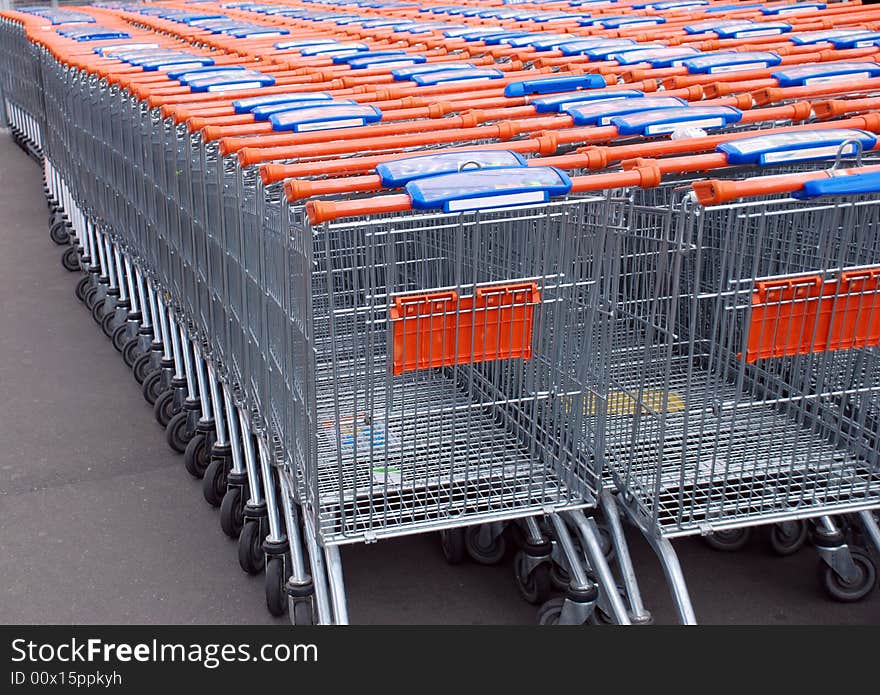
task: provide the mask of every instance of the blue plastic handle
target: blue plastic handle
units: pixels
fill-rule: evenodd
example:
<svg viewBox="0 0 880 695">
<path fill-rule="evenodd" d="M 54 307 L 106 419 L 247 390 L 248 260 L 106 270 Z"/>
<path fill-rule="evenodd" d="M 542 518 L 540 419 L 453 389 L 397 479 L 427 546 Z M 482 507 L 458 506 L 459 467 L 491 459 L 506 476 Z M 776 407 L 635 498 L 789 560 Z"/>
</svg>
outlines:
<svg viewBox="0 0 880 695">
<path fill-rule="evenodd" d="M 558 44 L 557 48 L 564 56 L 583 55 L 595 48 L 600 47 L 619 48 L 627 45 L 636 46 L 636 42 L 631 39 L 609 39 L 601 37 L 592 37 Z"/>
<path fill-rule="evenodd" d="M 410 81 L 414 75 L 458 69 L 467 70 L 473 69 L 477 67 L 470 63 L 441 62 L 443 63 L 429 63 L 392 69 L 391 74 L 396 81 Z"/>
<path fill-rule="evenodd" d="M 282 36 L 291 34 L 289 30 L 279 27 L 272 27 L 252 26 L 250 27 L 228 30 L 221 32 L 236 38 L 249 38 L 255 36 Z"/>
<path fill-rule="evenodd" d="M 537 78 L 508 83 L 504 91 L 504 97 L 520 97 L 528 95 L 556 93 L 566 91 L 586 89 L 599 89 L 608 86 L 603 76 L 596 74 L 584 74 L 572 76 Z"/>
<path fill-rule="evenodd" d="M 393 160 L 379 164 L 375 170 L 385 188 L 401 188 L 410 181 L 428 176 L 456 173 L 466 170 L 475 169 L 483 170 L 497 168 L 516 168 L 528 166 L 521 154 L 502 150 L 475 150 L 423 155 Z"/>
<path fill-rule="evenodd" d="M 492 68 L 474 68 L 461 70 L 462 69 L 436 71 L 413 75 L 411 80 L 420 86 L 433 85 L 445 82 L 470 80 L 481 79 L 499 79 L 505 74 L 500 70 Z"/>
<path fill-rule="evenodd" d="M 687 25 L 683 28 L 687 34 L 700 34 L 708 32 L 714 32 L 719 29 L 736 25 L 737 26 L 750 25 L 755 23 L 747 20 L 738 20 L 733 19 L 729 20 L 706 20 Z"/>
<path fill-rule="evenodd" d="M 255 108 L 251 111 L 255 121 L 269 121 L 273 114 L 292 111 L 316 107 L 316 106 L 333 108 L 341 106 L 346 106 L 357 105 L 357 102 L 349 100 L 332 100 L 319 99 L 315 100 L 298 100 L 269 105 L 260 106 Z"/>
<path fill-rule="evenodd" d="M 798 3 L 786 5 L 770 5 L 761 7 L 762 14 L 767 15 L 776 15 L 796 13 L 799 12 L 821 10 L 826 8 L 826 3 L 806 3 L 798 2 Z"/>
<path fill-rule="evenodd" d="M 596 103 L 576 103 L 564 105 L 560 110 L 570 116 L 576 126 L 598 125 L 603 126 L 611 124 L 614 117 L 626 114 L 648 111 L 653 113 L 662 109 L 680 109 L 688 104 L 682 99 L 671 97 L 643 97 L 634 99 L 607 100 Z"/>
<path fill-rule="evenodd" d="M 231 73 L 219 73 L 191 81 L 188 84 L 191 92 L 216 92 L 270 86 L 275 83 L 275 79 L 270 75 L 248 70 L 244 70 Z"/>
<path fill-rule="evenodd" d="M 657 2 L 641 5 L 641 7 L 649 7 L 655 10 L 662 11 L 689 7 L 710 5 L 709 0 L 673 0 L 666 2 Z M 640 8 L 640 5 L 634 5 L 635 8 Z"/>
<path fill-rule="evenodd" d="M 405 187 L 415 209 L 441 209 L 445 212 L 460 212 L 523 205 L 547 203 L 551 197 L 566 195 L 571 189 L 571 180 L 564 172 L 552 167 L 513 167 L 461 172 L 421 178 L 410 181 Z"/>
<path fill-rule="evenodd" d="M 666 18 L 655 16 L 631 16 L 627 17 L 621 17 L 604 20 L 601 19 L 596 22 L 606 29 L 614 29 L 622 27 L 630 27 L 638 25 L 657 25 L 666 23 Z"/>
<path fill-rule="evenodd" d="M 745 70 L 764 69 L 777 66 L 781 61 L 781 57 L 774 53 L 764 52 L 740 51 L 742 52 L 721 52 L 705 54 L 682 61 L 681 65 L 685 67 L 690 74 L 713 74 Z"/>
<path fill-rule="evenodd" d="M 332 97 L 329 93 L 321 92 L 303 92 L 301 93 L 275 94 L 247 98 L 233 101 L 232 103 L 235 113 L 239 114 L 248 113 L 259 107 L 276 105 L 284 103 L 291 104 L 298 102 L 331 101 Z"/>
<path fill-rule="evenodd" d="M 593 47 L 580 53 L 587 56 L 592 61 L 603 61 L 608 60 L 611 55 L 619 57 L 624 53 L 630 51 L 638 51 L 645 50 L 649 48 L 666 48 L 661 44 L 646 44 L 622 43 L 615 45 L 611 43 Z M 569 44 L 564 46 L 560 47 L 561 52 L 566 53 L 566 49 L 570 49 L 574 44 Z"/>
<path fill-rule="evenodd" d="M 718 152 L 727 154 L 727 163 L 737 165 L 744 164 L 765 166 L 775 164 L 824 159 L 834 159 L 838 154 L 849 155 L 854 153 L 856 147 L 853 143 L 840 150 L 844 143 L 857 140 L 863 150 L 873 149 L 877 143 L 877 136 L 865 131 L 853 129 L 818 130 L 798 131 L 756 136 L 723 143 L 716 148 Z"/>
<path fill-rule="evenodd" d="M 826 42 L 840 38 L 845 39 L 863 32 L 855 32 L 851 29 L 835 29 L 833 30 L 821 30 L 788 34 L 787 40 L 796 45 L 812 45 L 818 43 Z"/>
<path fill-rule="evenodd" d="M 792 28 L 790 24 L 783 23 L 779 23 L 759 22 L 761 23 L 745 23 L 738 25 L 732 25 L 718 28 L 715 32 L 719 38 L 747 38 L 773 35 L 777 35 L 790 32 Z"/>
<path fill-rule="evenodd" d="M 357 58 L 364 57 L 368 58 L 373 57 L 382 57 L 391 55 L 396 56 L 403 56 L 407 55 L 405 51 L 401 50 L 388 50 L 384 51 L 362 51 L 354 54 L 342 56 L 337 56 L 333 57 L 332 62 L 335 64 L 346 64 Z"/>
<path fill-rule="evenodd" d="M 132 42 L 126 43 L 115 44 L 107 46 L 95 47 L 92 51 L 100 56 L 117 58 L 121 55 L 126 54 L 134 54 L 138 52 L 159 48 L 159 44 L 155 43 Z"/>
<path fill-rule="evenodd" d="M 200 66 L 206 66 L 213 65 L 213 59 L 205 57 L 167 56 L 144 62 L 140 62 L 136 60 L 132 61 L 132 64 L 141 66 L 144 71 L 155 71 L 166 70 L 173 67 L 194 69 Z"/>
<path fill-rule="evenodd" d="M 739 121 L 742 117 L 742 112 L 732 107 L 724 106 L 693 106 L 627 114 L 613 117 L 610 124 L 617 127 L 619 135 L 626 136 L 635 135 L 652 136 L 672 133 L 680 127 L 692 127 L 706 130 L 720 128 Z"/>
<path fill-rule="evenodd" d="M 630 90 L 616 89 L 614 90 L 586 90 L 557 94 L 532 100 L 529 102 L 535 109 L 536 113 L 557 113 L 568 104 L 597 102 L 639 98 L 644 97 L 644 93 L 637 90 Z"/>
<path fill-rule="evenodd" d="M 324 44 L 307 46 L 302 48 L 300 52 L 302 56 L 318 56 L 326 53 L 348 51 L 356 51 L 361 52 L 370 50 L 366 44 L 357 42 L 336 42 L 333 44 Z"/>
<path fill-rule="evenodd" d="M 828 178 L 811 180 L 804 183 L 802 190 L 793 193 L 792 198 L 807 199 L 824 196 L 842 196 L 872 194 L 880 192 L 880 172 L 867 172 L 848 175 L 829 176 Z"/>
<path fill-rule="evenodd" d="M 176 68 L 166 71 L 167 76 L 171 79 L 180 81 L 184 84 L 188 84 L 189 80 L 212 73 L 223 72 L 233 72 L 245 69 L 240 66 L 227 65 L 223 66 L 206 66 L 195 68 Z"/>
<path fill-rule="evenodd" d="M 337 40 L 326 38 L 327 39 L 315 38 L 313 39 L 297 39 L 278 42 L 274 44 L 274 48 L 281 50 L 287 50 L 303 48 L 310 46 L 315 46 L 333 44 L 338 44 Z"/>
<path fill-rule="evenodd" d="M 523 38 L 510 40 L 509 45 L 516 47 L 526 47 L 530 46 L 539 51 L 552 50 L 556 47 L 566 43 L 572 43 L 578 41 L 582 41 L 584 37 L 569 34 L 565 35 L 561 34 L 548 36 L 539 34 L 534 34 Z"/>
<path fill-rule="evenodd" d="M 834 48 L 840 50 L 854 48 L 859 48 L 875 46 L 880 42 L 880 32 L 869 32 L 858 32 L 854 34 L 850 31 L 848 36 L 833 39 L 832 44 Z"/>
<path fill-rule="evenodd" d="M 615 60 L 620 66 L 648 63 L 655 67 L 665 67 L 676 64 L 688 57 L 699 55 L 699 51 L 690 47 L 665 47 L 663 48 L 648 48 L 641 50 L 624 51 L 620 53 L 612 53 L 608 56 L 609 60 Z"/>
<path fill-rule="evenodd" d="M 773 72 L 771 76 L 776 79 L 780 87 L 800 86 L 842 79 L 851 80 L 855 79 L 872 78 L 880 75 L 880 64 L 869 62 L 828 62 L 823 63 L 803 65 L 787 68 Z"/>
<path fill-rule="evenodd" d="M 496 45 L 505 44 L 511 40 L 518 38 L 521 38 L 527 35 L 525 32 L 519 31 L 507 31 L 487 36 L 482 39 L 484 44 L 489 45 Z"/>
<path fill-rule="evenodd" d="M 703 10 L 704 12 L 709 13 L 727 12 L 733 10 L 750 9 L 754 9 L 762 7 L 761 3 L 744 4 L 736 3 L 735 4 L 719 5 L 711 5 Z"/>
<path fill-rule="evenodd" d="M 326 106 L 322 105 L 305 108 L 299 108 L 273 114 L 269 117 L 273 130 L 278 131 L 309 132 L 342 128 L 357 127 L 380 120 L 382 115 L 379 109 L 371 105 L 355 105 Z"/>
</svg>

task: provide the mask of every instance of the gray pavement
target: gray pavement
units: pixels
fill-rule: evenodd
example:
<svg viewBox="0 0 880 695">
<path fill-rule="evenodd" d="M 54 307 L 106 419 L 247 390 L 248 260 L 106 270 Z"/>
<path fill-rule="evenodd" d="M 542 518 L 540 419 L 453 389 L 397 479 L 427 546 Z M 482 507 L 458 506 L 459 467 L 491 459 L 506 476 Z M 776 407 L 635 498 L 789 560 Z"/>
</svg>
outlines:
<svg viewBox="0 0 880 695">
<path fill-rule="evenodd" d="M 237 566 L 235 546 L 219 529 L 217 512 L 203 501 L 199 484 L 183 470 L 182 458 L 171 451 L 129 371 L 72 293 L 76 277 L 60 268 L 60 250 L 47 237 L 47 216 L 38 167 L 0 132 L 0 579 L 0 623 L 118 623 L 229 624 L 272 622 L 264 606 L 262 578 L 245 576 Z M 433 536 L 422 536 L 343 549 L 343 560 L 352 622 L 488 624 L 533 622 L 535 610 L 519 599 L 508 564 L 498 567 L 446 566 Z M 880 623 L 880 591 L 861 604 L 843 605 L 828 601 L 817 586 L 817 555 L 809 548 L 791 558 L 775 558 L 759 537 L 736 555 L 713 552 L 695 538 L 676 543 L 699 618 L 706 623 Z M 632 550 L 647 604 L 661 624 L 675 619 L 658 563 L 638 534 L 631 534 Z"/>
</svg>

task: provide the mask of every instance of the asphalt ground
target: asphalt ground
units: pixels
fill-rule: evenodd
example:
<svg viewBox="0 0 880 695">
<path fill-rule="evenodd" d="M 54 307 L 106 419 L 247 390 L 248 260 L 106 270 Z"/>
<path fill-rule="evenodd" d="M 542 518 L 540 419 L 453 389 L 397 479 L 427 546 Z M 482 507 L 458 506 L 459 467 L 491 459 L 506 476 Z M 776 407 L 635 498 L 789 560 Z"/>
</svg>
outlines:
<svg viewBox="0 0 880 695">
<path fill-rule="evenodd" d="M 274 622 L 265 609 L 262 577 L 248 577 L 238 568 L 235 543 L 221 534 L 217 511 L 204 502 L 199 483 L 184 472 L 182 457 L 172 452 L 130 372 L 72 292 L 77 278 L 60 267 L 61 250 L 48 239 L 48 216 L 38 167 L 0 131 L 0 579 L 0 624 L 237 624 Z M 509 562 L 493 568 L 470 564 L 452 567 L 443 560 L 436 537 L 425 535 L 344 548 L 342 553 L 351 620 L 355 623 L 412 624 L 533 624 L 536 610 L 519 599 Z M 827 599 L 817 583 L 817 556 L 810 547 L 787 559 L 773 556 L 763 534 L 757 532 L 744 550 L 730 554 L 711 550 L 698 538 L 675 542 L 700 622 L 720 624 L 880 624 L 880 590 L 859 604 L 838 604 Z M 635 531 L 628 534 L 645 601 L 658 624 L 676 621 L 661 569 L 649 547 Z"/>
</svg>

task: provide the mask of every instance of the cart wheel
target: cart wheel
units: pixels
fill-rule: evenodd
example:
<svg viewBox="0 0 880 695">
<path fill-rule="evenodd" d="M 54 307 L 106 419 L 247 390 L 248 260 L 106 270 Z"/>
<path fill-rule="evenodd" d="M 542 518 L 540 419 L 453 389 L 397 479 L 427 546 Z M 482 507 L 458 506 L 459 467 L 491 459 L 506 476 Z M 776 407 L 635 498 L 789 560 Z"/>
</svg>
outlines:
<svg viewBox="0 0 880 695">
<path fill-rule="evenodd" d="M 824 589 L 833 600 L 846 603 L 856 602 L 862 600 L 874 589 L 876 582 L 876 567 L 872 559 L 865 553 L 859 550 L 851 550 L 851 556 L 857 570 L 857 576 L 851 583 L 844 580 L 829 566 L 824 562 L 820 562 L 819 569 L 820 581 Z"/>
<path fill-rule="evenodd" d="M 123 324 L 116 327 L 113 331 L 111 339 L 114 348 L 121 353 L 123 350 L 127 340 L 126 335 L 126 325 Z"/>
<path fill-rule="evenodd" d="M 737 528 L 739 529 L 719 530 L 703 538 L 708 546 L 718 551 L 731 552 L 741 550 L 748 542 L 751 535 L 751 528 Z"/>
<path fill-rule="evenodd" d="M 589 624 L 598 626 L 609 625 L 614 625 L 615 621 L 596 605 L 590 617 Z"/>
<path fill-rule="evenodd" d="M 77 283 L 75 289 L 75 296 L 79 301 L 84 302 L 85 300 L 85 294 L 89 284 L 89 276 L 83 276 Z"/>
<path fill-rule="evenodd" d="M 112 339 L 115 330 L 113 326 L 114 312 L 110 312 L 104 314 L 101 320 L 101 325 L 102 331 L 108 339 Z"/>
<path fill-rule="evenodd" d="M 610 530 L 604 523 L 597 523 L 597 528 L 599 532 L 599 539 L 602 552 L 608 562 L 610 563 L 614 561 L 616 557 L 615 550 Z"/>
<path fill-rule="evenodd" d="M 210 461 L 210 454 L 206 435 L 202 433 L 197 433 L 188 443 L 184 452 L 184 464 L 187 471 L 194 477 L 199 479 L 203 478 Z"/>
<path fill-rule="evenodd" d="M 64 268 L 70 272 L 74 272 L 80 269 L 80 263 L 77 249 L 70 245 L 63 253 L 61 257 L 61 263 Z"/>
<path fill-rule="evenodd" d="M 166 430 L 166 441 L 173 450 L 179 453 L 184 453 L 192 437 L 188 432 L 187 421 L 187 412 L 181 411 L 172 416 L 167 425 Z"/>
<path fill-rule="evenodd" d="M 130 338 L 125 342 L 121 351 L 124 363 L 130 368 L 132 368 L 138 356 L 138 351 L 139 347 L 137 338 Z"/>
<path fill-rule="evenodd" d="M 49 232 L 50 239 L 57 245 L 64 245 L 69 243 L 70 237 L 66 224 L 62 221 L 56 221 L 51 226 Z"/>
<path fill-rule="evenodd" d="M 216 457 L 211 460 L 204 473 L 202 489 L 205 500 L 212 506 L 219 507 L 224 499 L 227 488 L 227 476 L 228 472 L 227 459 L 220 457 Z"/>
<path fill-rule="evenodd" d="M 466 554 L 464 538 L 464 529 L 460 528 L 452 528 L 439 531 L 441 548 L 446 562 L 452 565 L 460 564 L 464 561 Z"/>
<path fill-rule="evenodd" d="M 174 414 L 174 394 L 173 389 L 167 389 L 158 395 L 155 400 L 153 410 L 155 419 L 162 427 L 166 427 Z"/>
<path fill-rule="evenodd" d="M 543 562 L 538 565 L 529 573 L 527 569 L 527 557 L 525 551 L 519 550 L 514 557 L 514 571 L 517 587 L 524 600 L 531 604 L 536 605 L 544 603 L 549 597 L 553 589 L 553 585 L 550 575 L 550 566 L 548 562 Z"/>
<path fill-rule="evenodd" d="M 798 520 L 792 520 L 773 524 L 769 530 L 769 539 L 772 550 L 779 556 L 786 556 L 794 554 L 804 546 L 808 535 L 808 526 L 804 521 Z"/>
<path fill-rule="evenodd" d="M 103 298 L 94 303 L 91 310 L 91 315 L 94 321 L 100 324 L 103 318 L 104 314 L 104 309 L 106 300 Z"/>
<path fill-rule="evenodd" d="M 220 524 L 224 533 L 231 538 L 237 538 L 241 535 L 242 527 L 244 522 L 243 517 L 244 499 L 242 487 L 234 486 L 227 489 L 222 499 L 220 506 Z"/>
<path fill-rule="evenodd" d="M 98 288 L 94 286 L 87 288 L 84 297 L 84 301 L 90 312 L 94 305 L 97 296 Z"/>
<path fill-rule="evenodd" d="M 464 539 L 467 552 L 470 557 L 475 561 L 481 564 L 490 565 L 498 564 L 503 559 L 506 552 L 507 545 L 503 533 L 494 538 L 488 545 L 481 545 L 480 536 L 480 526 L 470 526 L 465 531 Z"/>
<path fill-rule="evenodd" d="M 263 538 L 262 525 L 259 520 L 248 519 L 244 523 L 239 537 L 238 552 L 239 563 L 243 571 L 254 576 L 264 569 L 265 556 L 262 547 Z"/>
<path fill-rule="evenodd" d="M 293 625 L 314 625 L 314 612 L 313 605 L 311 600 L 298 600 L 292 603 L 292 614 L 291 621 Z"/>
<path fill-rule="evenodd" d="M 288 599 L 286 588 L 286 570 L 287 564 L 283 557 L 271 557 L 266 564 L 265 586 L 266 594 L 266 603 L 270 614 L 276 617 L 284 615 L 287 609 Z"/>
<path fill-rule="evenodd" d="M 146 401 L 151 405 L 155 405 L 157 399 L 161 391 L 162 381 L 162 372 L 160 368 L 149 373 L 144 380 L 142 386 L 142 393 Z"/>
<path fill-rule="evenodd" d="M 138 384 L 143 384 L 147 376 L 151 370 L 151 354 L 149 350 L 137 356 L 132 366 L 133 375 Z"/>
<path fill-rule="evenodd" d="M 537 615 L 537 620 L 538 624 L 547 626 L 552 625 L 557 625 L 559 621 L 564 604 L 564 597 L 557 597 L 545 602 L 539 609 Z"/>
</svg>

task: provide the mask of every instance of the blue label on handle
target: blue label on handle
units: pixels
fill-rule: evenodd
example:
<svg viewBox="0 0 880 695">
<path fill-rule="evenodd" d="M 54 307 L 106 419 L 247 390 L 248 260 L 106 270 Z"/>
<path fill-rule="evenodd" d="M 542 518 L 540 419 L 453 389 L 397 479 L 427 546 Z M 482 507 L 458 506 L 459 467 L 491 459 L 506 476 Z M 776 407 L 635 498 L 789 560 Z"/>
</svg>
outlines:
<svg viewBox="0 0 880 695">
<path fill-rule="evenodd" d="M 681 127 L 692 127 L 706 130 L 720 128 L 739 121 L 742 117 L 742 112 L 732 107 L 722 106 L 694 106 L 689 107 L 655 110 L 616 116 L 611 119 L 611 124 L 617 127 L 619 135 L 626 136 L 633 135 L 652 136 L 669 134 Z"/>
<path fill-rule="evenodd" d="M 592 61 L 602 61 L 611 60 L 611 55 L 615 56 L 615 60 L 619 59 L 624 53 L 631 51 L 640 51 L 650 49 L 666 48 L 661 44 L 646 44 L 622 43 L 615 45 L 611 43 L 593 47 L 581 52 L 582 54 L 587 56 Z M 564 54 L 576 44 L 569 44 L 559 47 Z"/>
<path fill-rule="evenodd" d="M 573 76 L 537 78 L 508 83 L 504 91 L 504 97 L 518 97 L 537 94 L 547 94 L 573 90 L 602 88 L 606 86 L 606 82 L 603 76 L 596 74 L 586 74 Z"/>
<path fill-rule="evenodd" d="M 411 80 L 412 76 L 426 73 L 457 69 L 466 70 L 474 69 L 476 66 L 470 63 L 439 62 L 441 63 L 428 63 L 419 65 L 396 68 L 391 70 L 391 74 L 395 80 L 402 81 Z"/>
<path fill-rule="evenodd" d="M 689 47 L 666 47 L 662 48 L 648 48 L 641 50 L 633 50 L 610 54 L 607 59 L 616 61 L 621 65 L 632 65 L 645 62 L 650 64 L 654 67 L 665 67 L 676 64 L 688 57 L 699 55 L 699 50 Z"/>
<path fill-rule="evenodd" d="M 644 97 L 633 99 L 608 100 L 597 103 L 579 103 L 565 104 L 560 111 L 572 117 L 574 125 L 579 126 L 596 125 L 603 126 L 611 124 L 613 117 L 620 115 L 645 111 L 653 112 L 663 109 L 678 109 L 688 105 L 684 100 L 673 97 Z"/>
<path fill-rule="evenodd" d="M 557 113 L 567 105 L 573 105 L 580 102 L 604 102 L 624 99 L 643 98 L 645 93 L 637 90 L 614 89 L 612 90 L 586 90 L 575 92 L 570 92 L 534 99 L 529 102 L 535 109 L 536 113 Z"/>
<path fill-rule="evenodd" d="M 422 178 L 410 181 L 405 187 L 415 209 L 441 209 L 445 212 L 457 212 L 546 203 L 551 197 L 565 195 L 571 190 L 572 182 L 566 174 L 554 167 L 517 167 L 469 171 Z"/>
<path fill-rule="evenodd" d="M 770 5 L 760 8 L 763 15 L 777 15 L 822 10 L 826 8 L 826 3 L 805 3 L 799 2 L 795 4 L 783 5 Z"/>
<path fill-rule="evenodd" d="M 255 71 L 244 70 L 227 73 L 217 73 L 192 80 L 187 83 L 192 92 L 212 92 L 229 91 L 237 89 L 244 89 L 255 88 L 274 85 L 275 81 L 274 77 Z"/>
<path fill-rule="evenodd" d="M 839 38 L 848 38 L 860 32 L 855 32 L 851 29 L 840 29 L 838 30 L 820 30 L 790 34 L 786 37 L 790 42 L 796 45 L 812 45 L 817 43 L 826 42 Z"/>
<path fill-rule="evenodd" d="M 725 153 L 729 164 L 767 165 L 823 159 L 834 159 L 838 154 L 851 155 L 858 146 L 849 143 L 844 150 L 840 149 L 846 143 L 858 142 L 862 150 L 871 150 L 877 145 L 877 136 L 869 132 L 853 129 L 817 129 L 755 136 L 723 143 L 716 148 L 718 152 Z"/>
<path fill-rule="evenodd" d="M 403 55 L 407 55 L 405 51 L 401 50 L 389 50 L 385 51 L 363 51 L 355 54 L 343 56 L 337 56 L 332 59 L 334 64 L 344 64 L 361 57 L 382 57 L 392 55 L 400 56 Z"/>
<path fill-rule="evenodd" d="M 298 39 L 279 42 L 274 44 L 274 48 L 281 50 L 291 50 L 314 46 L 333 44 L 338 44 L 337 40 L 326 38 L 327 39 L 316 38 L 311 39 Z"/>
<path fill-rule="evenodd" d="M 413 54 L 392 55 L 372 57 L 368 56 L 363 56 L 360 52 L 348 57 L 347 63 L 351 69 L 362 69 L 374 67 L 383 66 L 387 69 L 396 66 L 405 66 L 417 64 L 423 64 L 427 61 L 425 56 Z"/>
<path fill-rule="evenodd" d="M 880 64 L 869 62 L 829 62 L 795 66 L 773 72 L 771 76 L 776 79 L 780 87 L 801 86 L 832 81 L 862 79 L 872 78 L 880 75 Z"/>
<path fill-rule="evenodd" d="M 774 53 L 763 52 L 740 51 L 742 52 L 724 52 L 710 53 L 684 60 L 681 64 L 692 74 L 713 74 L 746 70 L 764 69 L 778 65 L 781 61 L 781 57 Z"/>
<path fill-rule="evenodd" d="M 368 123 L 379 121 L 382 115 L 379 109 L 371 105 L 350 105 L 326 106 L 322 105 L 306 108 L 300 108 L 273 114 L 269 117 L 273 130 L 280 131 L 306 132 L 363 126 Z"/>
<path fill-rule="evenodd" d="M 205 66 L 197 68 L 174 68 L 166 71 L 166 75 L 171 79 L 180 81 L 184 84 L 188 84 L 188 81 L 197 77 L 220 72 L 231 72 L 245 70 L 240 66 L 233 66 Z"/>
<path fill-rule="evenodd" d="M 764 36 L 777 35 L 790 32 L 792 28 L 790 24 L 780 23 L 758 22 L 760 23 L 752 23 L 722 27 L 715 30 L 716 35 L 720 38 L 750 38 Z"/>
<path fill-rule="evenodd" d="M 426 73 L 413 75 L 411 80 L 421 86 L 434 85 L 445 82 L 483 79 L 498 79 L 504 76 L 504 73 L 500 70 L 492 68 L 474 68 L 465 70 L 450 70 L 434 71 Z"/>
<path fill-rule="evenodd" d="M 835 49 L 841 50 L 845 49 L 869 47 L 880 44 L 880 32 L 872 31 L 867 31 L 863 32 L 849 32 L 847 36 L 833 39 L 832 43 Z"/>
<path fill-rule="evenodd" d="M 360 52 L 370 50 L 366 44 L 357 42 L 335 42 L 332 44 L 327 44 L 313 45 L 304 47 L 300 50 L 301 56 L 319 56 L 326 53 L 348 51 L 356 51 Z"/>
<path fill-rule="evenodd" d="M 753 22 L 746 20 L 740 20 L 732 19 L 730 20 L 706 20 L 687 25 L 684 28 L 687 34 L 701 34 L 707 32 L 713 32 L 717 29 L 734 26 L 742 26 L 753 25 Z"/>
<path fill-rule="evenodd" d="M 301 101 L 305 102 L 316 101 L 328 101 L 332 99 L 330 93 L 320 92 L 303 92 L 301 93 L 274 94 L 235 100 L 232 103 L 235 113 L 240 114 L 250 112 L 259 107 L 264 106 L 269 106 L 284 103 L 290 104 Z"/>
<path fill-rule="evenodd" d="M 511 168 L 527 166 L 526 160 L 518 153 L 502 150 L 473 150 L 424 155 L 388 161 L 378 165 L 375 170 L 385 188 L 398 188 L 413 180 L 423 177 L 454 173 L 472 169 Z"/>
<path fill-rule="evenodd" d="M 880 192 L 880 172 L 868 172 L 845 175 L 837 175 L 822 179 L 817 179 L 805 182 L 802 189 L 793 193 L 792 198 L 805 199 L 824 196 L 843 196 L 873 194 Z"/>
<path fill-rule="evenodd" d="M 349 100 L 329 100 L 320 99 L 316 100 L 300 100 L 256 107 L 251 111 L 255 121 L 268 121 L 273 114 L 292 111 L 309 108 L 317 106 L 324 107 L 331 107 L 357 105 L 357 102 Z"/>
</svg>

